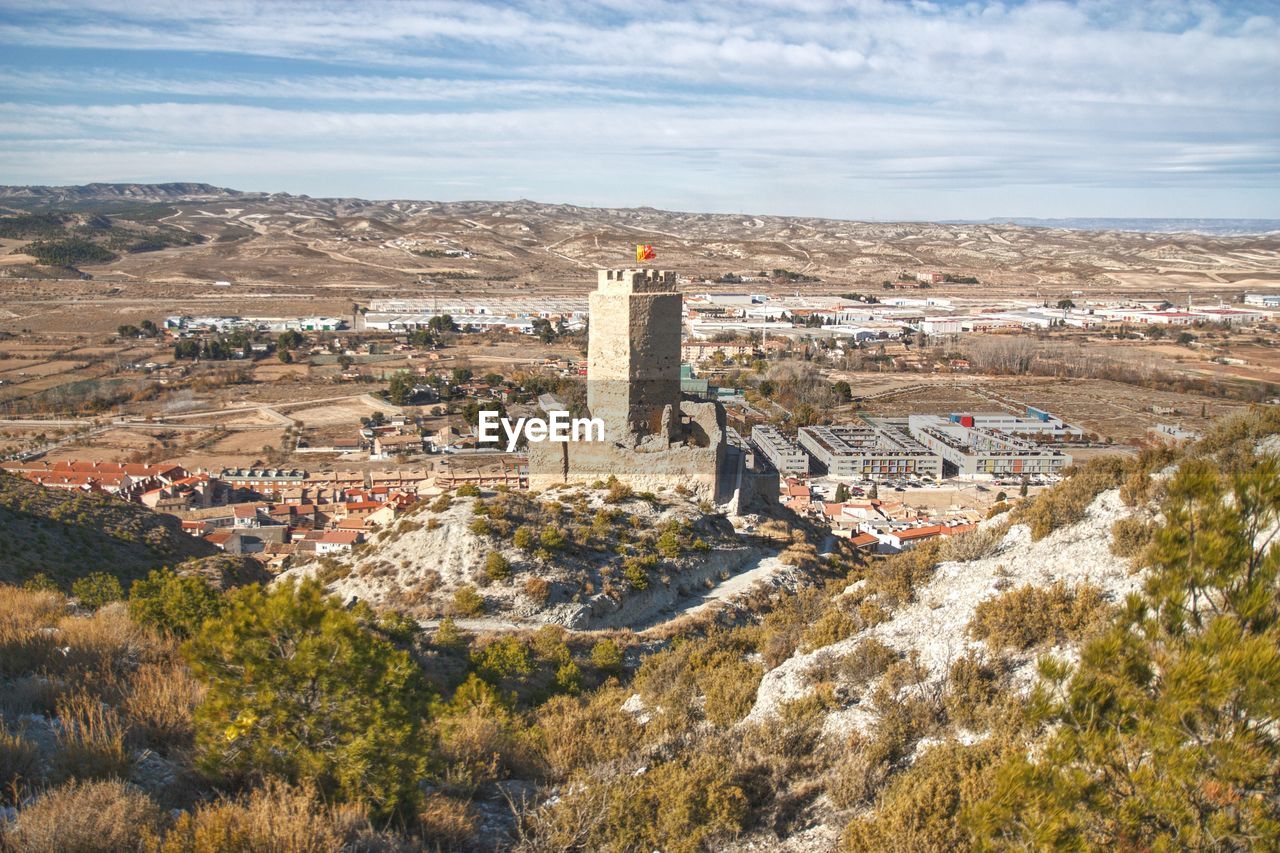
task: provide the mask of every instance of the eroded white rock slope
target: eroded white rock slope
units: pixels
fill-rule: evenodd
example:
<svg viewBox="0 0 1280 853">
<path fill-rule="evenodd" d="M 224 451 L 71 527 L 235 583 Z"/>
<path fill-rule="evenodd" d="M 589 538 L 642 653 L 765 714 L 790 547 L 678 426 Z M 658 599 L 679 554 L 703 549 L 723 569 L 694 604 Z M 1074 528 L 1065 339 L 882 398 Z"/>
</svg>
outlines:
<svg viewBox="0 0 1280 853">
<path fill-rule="evenodd" d="M 982 644 L 968 637 L 965 630 L 979 601 L 1025 584 L 1048 585 L 1059 579 L 1073 586 L 1087 581 L 1101 588 L 1114 603 L 1140 587 L 1140 576 L 1133 573 L 1127 560 L 1114 555 L 1109 551 L 1110 531 L 1115 521 L 1133 512 L 1120 501 L 1118 490 L 1109 490 L 1095 499 L 1081 522 L 1056 530 L 1038 542 L 1033 542 L 1027 525 L 1013 525 L 992 555 L 971 562 L 942 562 L 928 584 L 917 590 L 917 601 L 894 610 L 892 618 L 863 632 L 826 647 L 796 654 L 764 676 L 748 721 L 763 721 L 777 713 L 783 704 L 811 693 L 815 679 L 810 673 L 847 655 L 864 639 L 872 636 L 905 654 L 915 651 L 934 680 L 944 679 L 952 662 Z M 831 735 L 845 735 L 865 728 L 875 719 L 868 709 L 856 704 L 828 715 L 824 731 Z M 1025 690 L 1035 681 L 1035 653 L 1019 657 L 1014 679 Z M 1054 649 L 1056 653 L 1070 656 L 1074 650 Z M 983 524 L 1000 523 L 997 518 Z"/>
</svg>

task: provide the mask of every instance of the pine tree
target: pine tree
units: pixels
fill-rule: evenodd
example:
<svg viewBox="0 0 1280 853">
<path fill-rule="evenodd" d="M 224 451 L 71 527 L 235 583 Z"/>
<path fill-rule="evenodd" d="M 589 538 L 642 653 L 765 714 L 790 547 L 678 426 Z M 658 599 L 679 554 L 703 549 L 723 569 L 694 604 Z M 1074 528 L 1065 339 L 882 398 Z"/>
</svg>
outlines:
<svg viewBox="0 0 1280 853">
<path fill-rule="evenodd" d="M 1152 566 L 1142 595 L 1131 596 L 1115 626 L 1085 646 L 1076 669 L 1048 659 L 1040 667 L 1048 685 L 1033 703 L 1054 732 L 1034 760 L 1020 753 L 1000 769 L 995 793 L 974 809 L 974 825 L 980 845 L 1122 849 L 1276 849 L 1280 844 L 1280 747 L 1275 726 L 1280 717 L 1280 545 L 1271 543 L 1280 514 L 1280 463 L 1273 459 L 1256 460 L 1230 474 L 1205 459 L 1186 462 L 1170 483 L 1163 510 L 1166 519 L 1147 554 Z"/>
<path fill-rule="evenodd" d="M 313 579 L 296 586 L 286 582 L 267 591 L 255 584 L 230 593 L 224 613 L 208 621 L 184 650 L 193 671 L 209 688 L 196 713 L 198 764 L 206 773 L 223 780 L 276 776 L 294 783 L 313 780 L 328 797 L 366 803 L 375 816 L 403 814 L 414 804 L 427 764 L 431 692 L 411 656 L 360 622 L 357 612 L 347 611 Z"/>
</svg>

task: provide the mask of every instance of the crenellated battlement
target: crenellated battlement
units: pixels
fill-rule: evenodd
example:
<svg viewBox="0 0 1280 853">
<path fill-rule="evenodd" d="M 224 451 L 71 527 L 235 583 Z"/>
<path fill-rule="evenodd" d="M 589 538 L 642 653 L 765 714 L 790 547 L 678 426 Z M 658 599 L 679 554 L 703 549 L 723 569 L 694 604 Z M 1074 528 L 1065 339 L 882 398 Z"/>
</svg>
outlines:
<svg viewBox="0 0 1280 853">
<path fill-rule="evenodd" d="M 598 291 L 611 294 L 650 293 L 674 293 L 676 286 L 676 272 L 668 270 L 645 269 L 598 269 Z"/>
</svg>

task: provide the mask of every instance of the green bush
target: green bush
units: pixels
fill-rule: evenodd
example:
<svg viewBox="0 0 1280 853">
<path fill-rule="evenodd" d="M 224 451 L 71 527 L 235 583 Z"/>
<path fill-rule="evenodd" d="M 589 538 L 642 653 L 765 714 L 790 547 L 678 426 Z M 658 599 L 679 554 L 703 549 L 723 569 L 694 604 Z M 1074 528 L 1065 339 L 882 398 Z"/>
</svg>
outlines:
<svg viewBox="0 0 1280 853">
<path fill-rule="evenodd" d="M 462 585 L 455 590 L 452 600 L 453 611 L 460 616 L 480 616 L 484 611 L 485 604 L 483 598 L 472 585 Z"/>
<path fill-rule="evenodd" d="M 24 589 L 32 591 L 62 592 L 57 583 L 44 572 L 37 572 L 28 578 L 22 585 Z"/>
<path fill-rule="evenodd" d="M 624 559 L 623 568 L 623 575 L 633 589 L 638 590 L 647 589 L 650 584 L 648 569 L 645 562 L 641 559 L 631 557 Z"/>
<path fill-rule="evenodd" d="M 131 617 L 141 624 L 148 625 L 181 637 L 188 637 L 197 632 L 205 620 L 218 615 L 223 611 L 225 603 L 222 594 L 199 577 L 181 576 L 168 569 L 151 571 L 147 578 L 136 581 L 131 587 L 128 606 Z"/>
<path fill-rule="evenodd" d="M 544 527 L 539 535 L 539 542 L 542 547 L 551 550 L 558 550 L 564 547 L 566 543 L 565 533 L 559 528 L 554 526 Z"/>
<path fill-rule="evenodd" d="M 1204 850 L 1276 849 L 1280 841 L 1280 754 L 1272 723 L 1277 715 L 1280 674 L 1280 563 L 1274 543 L 1258 541 L 1257 531 L 1274 529 L 1280 517 L 1280 460 L 1238 457 L 1229 467 L 1217 459 L 1186 461 L 1168 484 L 1162 511 L 1165 522 L 1154 536 L 1143 594 L 1132 597 L 1110 626 L 1083 645 L 1077 665 L 1043 660 L 1036 720 L 1049 734 L 1035 750 L 1013 750 L 1000 767 L 993 790 L 975 805 L 970 822 L 980 848 L 1059 849 Z"/>
<path fill-rule="evenodd" d="M 490 551 L 486 557 L 484 570 L 486 577 L 492 581 L 500 581 L 508 579 L 511 575 L 511 564 L 499 551 Z"/>
<path fill-rule="evenodd" d="M 403 814 L 417 802 L 420 781 L 427 770 L 431 693 L 418 666 L 409 655 L 366 627 L 313 579 L 297 585 L 287 582 L 266 590 L 254 584 L 229 593 L 225 612 L 207 621 L 183 649 L 194 674 L 207 685 L 206 697 L 195 713 L 198 765 L 213 777 L 228 780 L 274 775 L 294 783 L 312 781 L 332 799 L 365 803 L 376 816 Z"/>
<path fill-rule="evenodd" d="M 593 646 L 590 657 L 592 665 L 596 668 L 605 672 L 614 673 L 621 671 L 623 660 L 623 651 L 616 642 L 608 638 L 604 638 Z"/>
<path fill-rule="evenodd" d="M 104 572 L 93 572 L 74 581 L 72 585 L 72 595 L 79 600 L 80 604 L 89 608 L 96 609 L 106 604 L 124 599 L 124 592 L 118 579 L 114 576 Z"/>
<path fill-rule="evenodd" d="M 460 497 L 479 497 L 481 493 L 479 487 L 473 484 L 463 484 L 456 489 L 456 494 Z"/>
<path fill-rule="evenodd" d="M 512 541 L 515 546 L 525 552 L 533 552 L 538 546 L 537 539 L 533 528 L 527 525 L 520 525 L 514 532 Z"/>
<path fill-rule="evenodd" d="M 680 555 L 682 550 L 680 537 L 678 531 L 669 528 L 660 535 L 656 543 L 657 550 L 665 559 L 677 559 Z"/>
</svg>

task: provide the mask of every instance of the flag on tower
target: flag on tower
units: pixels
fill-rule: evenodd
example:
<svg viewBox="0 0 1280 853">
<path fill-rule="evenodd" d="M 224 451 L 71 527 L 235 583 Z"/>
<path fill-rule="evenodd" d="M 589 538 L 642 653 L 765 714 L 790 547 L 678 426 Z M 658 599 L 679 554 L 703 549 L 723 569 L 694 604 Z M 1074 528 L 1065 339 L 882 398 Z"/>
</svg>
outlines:
<svg viewBox="0 0 1280 853">
<path fill-rule="evenodd" d="M 636 260 L 639 261 L 651 260 L 655 258 L 656 254 L 651 244 L 636 244 Z"/>
</svg>

